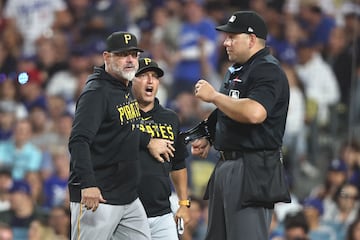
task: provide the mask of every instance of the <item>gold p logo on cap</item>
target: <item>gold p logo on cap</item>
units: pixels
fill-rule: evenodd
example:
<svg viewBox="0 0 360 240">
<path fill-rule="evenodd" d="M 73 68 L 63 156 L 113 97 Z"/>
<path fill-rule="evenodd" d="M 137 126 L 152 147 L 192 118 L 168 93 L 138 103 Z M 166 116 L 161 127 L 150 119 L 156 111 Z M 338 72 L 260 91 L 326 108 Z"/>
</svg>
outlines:
<svg viewBox="0 0 360 240">
<path fill-rule="evenodd" d="M 144 58 L 144 61 L 145 65 L 149 65 L 151 63 L 151 59 L 149 58 Z"/>
<path fill-rule="evenodd" d="M 128 44 L 131 39 L 131 35 L 129 34 L 124 34 L 124 39 L 126 44 Z"/>
</svg>

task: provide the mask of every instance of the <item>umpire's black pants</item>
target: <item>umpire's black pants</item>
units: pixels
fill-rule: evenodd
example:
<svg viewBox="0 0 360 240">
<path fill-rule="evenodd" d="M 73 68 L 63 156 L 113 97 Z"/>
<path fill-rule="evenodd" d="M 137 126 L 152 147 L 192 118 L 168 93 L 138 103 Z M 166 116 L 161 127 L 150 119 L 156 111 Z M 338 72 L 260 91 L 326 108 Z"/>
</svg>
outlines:
<svg viewBox="0 0 360 240">
<path fill-rule="evenodd" d="M 209 183 L 209 211 L 208 230 L 206 240 L 264 240 L 268 239 L 269 231 L 273 210 L 259 207 L 250 207 L 240 209 L 238 204 L 241 192 L 242 174 L 244 170 L 243 159 L 241 158 L 236 160 L 220 160 L 220 161 L 215 168 L 212 178 Z"/>
</svg>

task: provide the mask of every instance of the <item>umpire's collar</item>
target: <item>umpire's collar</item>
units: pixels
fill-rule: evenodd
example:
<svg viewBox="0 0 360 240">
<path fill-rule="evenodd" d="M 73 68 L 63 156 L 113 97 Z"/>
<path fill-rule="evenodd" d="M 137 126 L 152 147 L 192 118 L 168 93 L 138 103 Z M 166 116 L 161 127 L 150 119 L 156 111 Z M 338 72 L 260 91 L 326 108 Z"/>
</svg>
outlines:
<svg viewBox="0 0 360 240">
<path fill-rule="evenodd" d="M 255 54 L 248 59 L 249 60 L 244 63 L 245 64 L 235 63 L 230 67 L 229 68 L 230 73 L 233 73 L 239 71 L 243 68 L 252 64 L 255 59 L 261 58 L 265 56 L 270 54 L 270 50 L 269 47 L 264 47 L 264 48 L 255 53 Z"/>
</svg>

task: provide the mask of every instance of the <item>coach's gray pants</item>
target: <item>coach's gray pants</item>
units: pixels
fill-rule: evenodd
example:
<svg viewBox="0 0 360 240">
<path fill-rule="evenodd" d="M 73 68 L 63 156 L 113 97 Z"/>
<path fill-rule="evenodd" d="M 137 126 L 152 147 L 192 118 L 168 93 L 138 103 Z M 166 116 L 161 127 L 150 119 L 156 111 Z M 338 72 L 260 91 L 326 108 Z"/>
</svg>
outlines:
<svg viewBox="0 0 360 240">
<path fill-rule="evenodd" d="M 148 218 L 148 220 L 151 232 L 151 236 L 152 240 L 179 240 L 177 232 L 176 224 L 175 222 L 173 213 L 169 213 L 161 216 L 153 217 Z"/>
<path fill-rule="evenodd" d="M 80 203 L 70 202 L 71 216 L 71 240 L 147 240 L 151 239 L 150 229 L 145 211 L 139 199 L 138 198 L 130 204 L 124 205 L 118 205 L 100 204 L 96 211 L 88 210 L 82 205 Z"/>
</svg>

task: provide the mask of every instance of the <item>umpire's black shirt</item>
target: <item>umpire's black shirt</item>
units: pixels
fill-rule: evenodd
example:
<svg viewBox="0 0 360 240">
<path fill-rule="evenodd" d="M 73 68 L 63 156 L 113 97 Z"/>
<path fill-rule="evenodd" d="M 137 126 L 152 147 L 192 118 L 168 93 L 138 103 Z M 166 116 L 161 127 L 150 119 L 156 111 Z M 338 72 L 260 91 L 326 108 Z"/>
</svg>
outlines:
<svg viewBox="0 0 360 240">
<path fill-rule="evenodd" d="M 137 198 L 137 186 L 140 180 L 140 166 L 138 158 L 140 135 L 140 131 L 133 128 L 133 124 L 140 120 L 140 111 L 137 101 L 133 99 L 131 92 L 131 83 L 127 87 L 121 82 L 113 77 L 105 71 L 104 67 L 95 67 L 93 74 L 89 76 L 86 84 L 77 102 L 75 117 L 69 143 L 69 148 L 71 155 L 69 185 L 70 197 L 70 201 L 77 202 L 81 201 L 81 189 L 91 187 L 99 187 L 104 198 L 108 204 L 121 205 L 130 203 Z"/>
<path fill-rule="evenodd" d="M 282 140 L 285 128 L 289 98 L 289 88 L 287 79 L 285 74 L 280 67 L 278 62 L 270 53 L 269 48 L 264 48 L 251 57 L 244 65 L 234 64 L 229 70 L 225 76 L 220 92 L 226 95 L 236 98 L 249 98 L 258 102 L 267 110 L 267 117 L 263 123 L 257 125 L 240 123 L 231 119 L 218 110 L 214 147 L 219 150 L 245 151 L 278 149 L 282 144 Z"/>
</svg>

